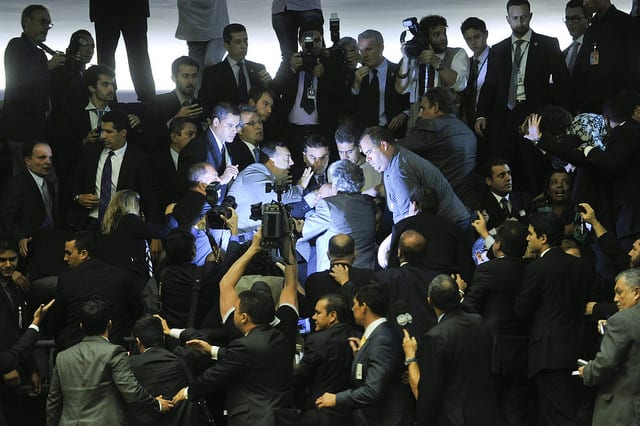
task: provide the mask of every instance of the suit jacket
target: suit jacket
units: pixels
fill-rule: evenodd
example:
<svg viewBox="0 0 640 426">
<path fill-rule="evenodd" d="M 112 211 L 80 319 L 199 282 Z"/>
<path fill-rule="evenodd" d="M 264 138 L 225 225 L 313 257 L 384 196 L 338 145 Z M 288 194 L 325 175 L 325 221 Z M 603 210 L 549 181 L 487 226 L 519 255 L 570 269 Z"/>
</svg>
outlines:
<svg viewBox="0 0 640 426">
<path fill-rule="evenodd" d="M 248 147 L 237 134 L 232 143 L 226 143 L 226 147 L 229 154 L 231 158 L 232 164 L 238 165 L 239 171 L 244 170 L 247 166 L 256 162 L 254 153 Z"/>
<path fill-rule="evenodd" d="M 493 259 L 478 266 L 463 301 L 463 306 L 481 315 L 492 335 L 492 373 L 497 374 L 526 374 L 528 343 L 528 328 L 526 322 L 516 316 L 514 309 L 515 300 L 521 288 L 524 270 L 526 263 L 522 258 L 504 257 Z"/>
<path fill-rule="evenodd" d="M 489 217 L 487 224 L 487 229 L 490 230 L 499 227 L 507 218 L 495 197 L 486 186 L 481 189 L 478 197 L 481 209 L 486 211 Z M 510 217 L 515 218 L 522 223 L 528 224 L 528 215 L 530 211 L 531 197 L 529 194 L 512 190 L 509 194 L 509 201 L 511 205 Z"/>
<path fill-rule="evenodd" d="M 3 375 L 15 369 L 19 366 L 31 355 L 31 351 L 39 336 L 39 332 L 32 328 L 28 328 L 25 332 L 15 343 L 15 344 L 8 349 L 3 349 L 0 353 L 0 374 Z"/>
<path fill-rule="evenodd" d="M 52 333 L 58 348 L 65 349 L 79 342 L 84 337 L 79 325 L 79 312 L 84 302 L 94 297 L 100 297 L 110 305 L 113 325 L 110 334 L 111 340 L 115 343 L 122 343 L 123 339 L 130 332 L 132 323 L 143 313 L 143 308 L 137 292 L 125 271 L 102 262 L 96 259 L 89 259 L 76 267 L 59 276 L 58 282 L 55 292 L 56 302 L 50 313 L 50 320 Z"/>
<path fill-rule="evenodd" d="M 304 387 L 304 400 L 302 404 L 302 411 L 310 411 L 309 415 L 304 412 L 303 417 L 315 417 L 318 425 L 343 425 L 351 423 L 351 411 L 342 409 L 324 409 L 318 410 L 315 406 L 315 400 L 325 392 L 337 393 L 350 387 L 350 372 L 353 359 L 353 354 L 347 338 L 360 335 L 352 324 L 340 322 L 332 327 L 321 331 L 312 333 L 306 337 L 304 348 L 304 355 L 301 361 L 294 370 L 294 381 L 296 385 Z"/>
<path fill-rule="evenodd" d="M 445 313 L 440 322 L 426 334 L 422 340 L 422 350 L 419 357 L 421 377 L 418 385 L 417 416 L 417 425 L 448 425 L 463 426 L 500 424 L 493 381 L 490 371 L 491 365 L 491 334 L 478 315 L 465 312 L 459 307 Z"/>
<path fill-rule="evenodd" d="M 524 84 L 528 107 L 532 110 L 543 105 L 551 104 L 568 105 L 568 90 L 569 75 L 556 38 L 550 37 L 532 32 L 531 39 L 528 49 Z M 500 126 L 506 116 L 509 87 L 511 79 L 512 63 L 512 49 L 511 36 L 490 48 L 486 78 L 478 99 L 477 112 L 477 117 L 484 117 L 488 119 L 492 126 Z M 553 86 L 548 83 L 552 78 Z"/>
<path fill-rule="evenodd" d="M 205 108 L 207 115 L 211 113 L 213 107 L 221 101 L 225 101 L 237 106 L 241 102 L 238 93 L 238 88 L 234 72 L 227 57 L 223 61 L 205 68 L 202 73 L 202 85 L 199 92 L 199 96 Z M 258 75 L 259 72 L 265 70 L 265 65 L 250 61 L 245 59 L 245 64 L 249 77 L 249 81 L 250 87 L 260 86 L 262 83 Z"/>
<path fill-rule="evenodd" d="M 159 406 L 157 401 L 138 383 L 129 366 L 124 348 L 112 344 L 101 336 L 87 336 L 80 343 L 58 354 L 52 376 L 50 388 L 47 398 L 47 424 L 68 426 L 81 424 L 122 425 L 129 424 L 126 414 L 125 403 L 151 417 L 159 416 Z"/>
<path fill-rule="evenodd" d="M 6 184 L 2 202 L 3 207 L 0 211 L 4 228 L 15 241 L 33 236 L 44 229 L 55 227 L 59 218 L 58 197 L 58 185 L 49 177 L 44 177 L 52 202 L 52 214 L 54 223 L 47 226 L 46 210 L 40 189 L 27 169 L 14 177 Z"/>
<path fill-rule="evenodd" d="M 403 369 L 400 342 L 389 323 L 382 323 L 373 331 L 354 357 L 350 372 L 351 388 L 337 393 L 336 398 L 336 407 L 354 408 L 354 425 L 358 426 L 373 425 L 403 425 L 407 414 L 408 388 L 400 382 L 400 377 Z"/>
<path fill-rule="evenodd" d="M 638 346 L 640 339 L 640 334 L 637 325 L 640 320 L 640 304 L 618 312 L 607 320 L 605 332 L 600 349 L 594 360 L 590 361 L 583 369 L 583 380 L 585 384 L 599 387 L 594 409 L 593 426 L 612 426 L 635 425 L 640 424 L 640 385 L 637 378 L 640 373 L 640 352 Z"/>
<path fill-rule="evenodd" d="M 566 254 L 559 248 L 552 248 L 542 257 L 534 261 L 525 268 L 523 283 L 515 303 L 514 313 L 530 323 L 529 346 L 528 375 L 532 377 L 541 370 L 573 369 L 579 354 L 583 325 L 584 309 L 588 294 L 593 285 L 593 275 L 592 268 L 582 260 Z"/>
<path fill-rule="evenodd" d="M 159 208 L 164 209 L 167 205 L 178 201 L 182 191 L 182 187 L 179 182 L 177 169 L 173 162 L 173 159 L 170 152 L 171 148 L 165 146 L 154 153 L 151 158 L 151 165 L 155 181 L 160 189 L 159 194 Z"/>
<path fill-rule="evenodd" d="M 315 211 L 306 217 L 303 229 L 303 235 L 301 241 L 307 241 L 315 238 L 315 245 L 317 264 L 317 271 L 329 269 L 330 261 L 327 254 L 329 241 L 336 234 L 348 234 L 352 236 L 355 242 L 356 256 L 352 266 L 363 268 L 373 269 L 376 262 L 376 249 L 375 236 L 376 232 L 375 215 L 375 205 L 372 197 L 358 193 L 339 193 L 339 194 L 319 200 L 315 207 Z"/>
<path fill-rule="evenodd" d="M 388 123 L 396 116 L 409 108 L 409 94 L 398 94 L 395 90 L 395 80 L 399 69 L 399 65 L 387 60 L 387 74 L 384 76 L 385 81 L 384 114 Z M 368 74 L 362 81 L 359 93 L 358 95 L 353 95 L 349 87 L 347 98 L 348 111 L 353 117 L 354 122 L 358 127 L 363 129 L 379 123 L 370 123 L 368 120 L 369 102 L 371 88 Z M 394 132 L 394 137 L 400 137 L 406 133 L 406 124 Z M 378 76 L 380 80 L 383 76 Z"/>
<path fill-rule="evenodd" d="M 274 426 L 283 424 L 276 419 L 285 411 L 294 412 L 292 394 L 292 369 L 294 348 L 288 338 L 281 332 L 265 324 L 257 326 L 246 335 L 233 340 L 227 347 L 223 357 L 214 365 L 201 374 L 189 388 L 189 399 L 198 399 L 213 390 L 226 388 L 226 404 L 229 426 L 251 425 L 262 426 Z"/>
<path fill-rule="evenodd" d="M 188 172 L 190 167 L 196 163 L 205 162 L 210 164 L 217 170 L 219 177 L 224 173 L 227 162 L 227 156 L 226 147 L 223 154 L 219 149 L 212 130 L 209 128 L 193 139 L 181 150 L 178 161 L 178 176 L 183 190 L 188 189 Z M 226 185 L 224 185 L 225 190 L 222 191 L 221 196 L 224 197 L 226 190 Z"/>
<path fill-rule="evenodd" d="M 116 190 L 130 189 L 139 193 L 141 209 L 149 222 L 159 223 L 163 216 L 163 212 L 158 205 L 158 189 L 150 169 L 148 156 L 129 143 L 126 149 L 120 170 Z M 96 186 L 96 176 L 99 159 L 104 147 L 102 143 L 85 145 L 77 166 L 73 194 L 94 194 Z M 76 204 L 74 210 L 69 212 L 70 223 L 79 228 L 83 228 L 90 211 Z"/>
</svg>

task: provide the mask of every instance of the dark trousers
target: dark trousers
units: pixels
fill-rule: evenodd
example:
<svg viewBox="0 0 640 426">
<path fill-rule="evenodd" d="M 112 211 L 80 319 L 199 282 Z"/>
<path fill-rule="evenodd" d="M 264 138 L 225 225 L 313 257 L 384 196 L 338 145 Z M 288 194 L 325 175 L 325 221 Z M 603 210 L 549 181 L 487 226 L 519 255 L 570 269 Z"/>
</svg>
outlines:
<svg viewBox="0 0 640 426">
<path fill-rule="evenodd" d="M 304 11 L 296 11 L 286 10 L 280 13 L 272 14 L 272 26 L 278 39 L 283 60 L 288 63 L 292 54 L 298 51 L 298 32 L 301 27 L 310 27 L 322 28 L 324 21 L 321 9 L 312 9 Z"/>
<path fill-rule="evenodd" d="M 116 19 L 97 20 L 95 24 L 97 55 L 99 64 L 107 65 L 115 69 L 115 53 L 121 33 L 125 42 L 131 78 L 138 98 L 142 101 L 147 100 L 155 95 L 155 86 L 148 52 L 147 35 L 147 17 L 123 17 Z"/>
<path fill-rule="evenodd" d="M 537 389 L 538 405 L 538 424 L 541 426 L 573 426 L 576 422 L 576 409 L 574 396 L 577 389 L 569 368 L 560 370 L 544 370 L 536 374 L 533 378 Z"/>
<path fill-rule="evenodd" d="M 494 375 L 496 390 L 496 394 L 502 426 L 518 426 L 527 424 L 527 412 L 529 393 L 528 381 L 524 375 Z"/>
</svg>

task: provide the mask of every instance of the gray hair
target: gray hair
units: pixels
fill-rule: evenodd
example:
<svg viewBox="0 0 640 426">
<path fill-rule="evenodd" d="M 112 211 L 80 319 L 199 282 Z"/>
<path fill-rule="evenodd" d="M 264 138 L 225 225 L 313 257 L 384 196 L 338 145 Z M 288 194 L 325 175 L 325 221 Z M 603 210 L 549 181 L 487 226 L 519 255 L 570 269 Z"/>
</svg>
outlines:
<svg viewBox="0 0 640 426">
<path fill-rule="evenodd" d="M 616 277 L 616 283 L 619 280 L 623 280 L 626 285 L 632 290 L 636 288 L 640 287 L 640 268 L 630 268 L 619 273 Z"/>
<path fill-rule="evenodd" d="M 336 190 L 340 192 L 353 193 L 359 193 L 364 185 L 364 174 L 361 168 L 357 165 L 348 160 L 340 160 L 331 164 L 328 170 L 331 181 L 334 185 Z"/>
<path fill-rule="evenodd" d="M 378 46 L 382 46 L 384 43 L 383 37 L 381 33 L 379 31 L 371 29 L 367 29 L 358 35 L 358 41 L 359 41 L 363 39 L 371 39 L 375 40 Z"/>
</svg>

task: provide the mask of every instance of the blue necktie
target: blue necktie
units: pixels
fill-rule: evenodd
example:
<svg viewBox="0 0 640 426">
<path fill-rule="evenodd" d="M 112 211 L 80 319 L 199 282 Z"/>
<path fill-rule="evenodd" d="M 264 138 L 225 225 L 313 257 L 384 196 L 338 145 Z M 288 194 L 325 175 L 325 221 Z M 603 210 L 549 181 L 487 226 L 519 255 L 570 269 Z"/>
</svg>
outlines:
<svg viewBox="0 0 640 426">
<path fill-rule="evenodd" d="M 103 167 L 101 179 L 100 193 L 99 214 L 99 221 L 101 221 L 103 217 L 111 198 L 112 184 L 112 158 L 114 154 L 114 151 L 109 151 Z"/>
</svg>

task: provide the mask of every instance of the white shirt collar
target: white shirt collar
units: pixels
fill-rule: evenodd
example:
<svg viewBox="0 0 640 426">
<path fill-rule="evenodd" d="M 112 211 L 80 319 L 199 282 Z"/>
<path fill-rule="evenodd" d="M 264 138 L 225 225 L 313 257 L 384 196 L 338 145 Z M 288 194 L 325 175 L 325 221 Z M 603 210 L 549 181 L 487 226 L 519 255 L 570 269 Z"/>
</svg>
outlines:
<svg viewBox="0 0 640 426">
<path fill-rule="evenodd" d="M 387 321 L 386 317 L 382 317 L 378 319 L 369 324 L 366 328 L 363 334 L 363 338 L 368 339 L 373 332 L 381 325 Z"/>
<path fill-rule="evenodd" d="M 39 189 L 42 187 L 44 180 L 44 178 L 38 175 L 37 175 L 27 168 L 28 172 L 30 173 L 37 185 Z"/>
<path fill-rule="evenodd" d="M 541 251 L 540 258 L 542 258 L 550 249 L 551 251 L 551 248 L 547 248 L 547 249 L 542 252 Z"/>
<path fill-rule="evenodd" d="M 528 43 L 530 43 L 532 35 L 532 31 L 530 28 L 523 36 L 519 38 L 517 37 L 513 34 L 511 36 L 511 42 L 513 45 L 515 41 L 518 40 L 522 40 Z M 522 48 L 525 48 L 526 46 L 527 45 L 523 45 Z"/>
<path fill-rule="evenodd" d="M 440 323 L 445 314 L 445 312 L 443 312 L 443 313 L 439 315 L 437 319 L 437 323 Z"/>
<path fill-rule="evenodd" d="M 105 147 L 104 146 L 103 152 L 107 154 L 109 151 L 113 151 L 115 156 L 119 156 L 117 157 L 123 156 L 126 151 L 127 146 L 127 142 L 125 142 L 125 144 L 120 148 L 116 150 L 111 150 Z"/>
</svg>

